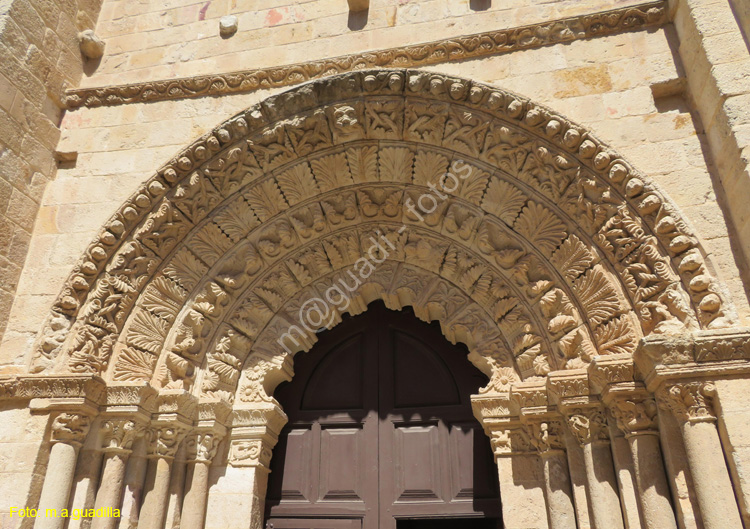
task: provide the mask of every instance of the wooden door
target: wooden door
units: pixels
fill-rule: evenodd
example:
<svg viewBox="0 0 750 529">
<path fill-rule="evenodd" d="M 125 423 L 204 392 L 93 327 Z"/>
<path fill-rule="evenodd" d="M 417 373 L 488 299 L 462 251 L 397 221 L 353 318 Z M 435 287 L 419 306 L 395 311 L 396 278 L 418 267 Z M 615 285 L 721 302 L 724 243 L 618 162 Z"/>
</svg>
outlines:
<svg viewBox="0 0 750 529">
<path fill-rule="evenodd" d="M 488 381 L 466 358 L 466 349 L 448 344 L 437 326 L 419 321 L 410 311 L 393 312 L 376 303 L 365 314 L 348 319 L 323 335 L 312 351 L 296 356 L 294 381 L 280 386 L 274 394 L 290 417 L 272 457 L 266 513 L 269 529 L 291 528 L 306 529 L 352 527 L 367 529 L 390 529 L 433 526 L 444 527 L 449 518 L 463 527 L 498 527 L 500 509 L 496 469 L 487 438 L 472 414 L 469 397 Z"/>
</svg>

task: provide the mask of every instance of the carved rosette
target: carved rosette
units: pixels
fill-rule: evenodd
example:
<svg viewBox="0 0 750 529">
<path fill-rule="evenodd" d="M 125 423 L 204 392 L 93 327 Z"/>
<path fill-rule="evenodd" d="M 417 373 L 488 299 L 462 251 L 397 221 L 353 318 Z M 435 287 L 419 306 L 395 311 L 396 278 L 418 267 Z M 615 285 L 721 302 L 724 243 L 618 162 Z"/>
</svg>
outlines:
<svg viewBox="0 0 750 529">
<path fill-rule="evenodd" d="M 717 417 L 714 407 L 713 400 L 718 394 L 714 382 L 696 381 L 671 384 L 665 387 L 661 393 L 660 398 L 678 419 L 683 422 L 706 422 L 715 421 Z"/>
<path fill-rule="evenodd" d="M 610 404 L 609 408 L 612 415 L 616 420 L 618 428 L 628 437 L 633 435 L 654 434 L 658 434 L 658 409 L 655 400 L 651 398 L 636 397 L 634 398 L 619 398 Z"/>
<path fill-rule="evenodd" d="M 54 444 L 60 442 L 77 446 L 82 445 L 89 431 L 91 421 L 91 417 L 87 415 L 78 413 L 64 412 L 55 417 L 52 424 L 51 431 L 51 440 Z"/>
<path fill-rule="evenodd" d="M 565 450 L 564 437 L 564 426 L 561 420 L 553 419 L 544 419 L 530 422 L 530 441 L 533 447 L 542 455 L 551 455 L 552 453 Z"/>
<path fill-rule="evenodd" d="M 235 467 L 257 467 L 269 470 L 269 467 L 272 455 L 272 448 L 267 441 L 260 439 L 233 439 L 230 446 L 229 460 L 230 464 Z"/>
<path fill-rule="evenodd" d="M 158 457 L 170 459 L 174 458 L 182 440 L 186 432 L 184 428 L 178 425 L 156 425 L 147 430 L 148 448 L 147 453 L 148 457 L 154 458 Z"/>
<path fill-rule="evenodd" d="M 222 436 L 214 432 L 200 432 L 188 434 L 186 440 L 187 462 L 193 462 L 210 463 L 216 455 Z"/>
<path fill-rule="evenodd" d="M 135 439 L 144 433 L 145 428 L 132 420 L 116 418 L 118 419 L 105 419 L 101 426 L 102 442 L 102 451 L 106 453 L 129 453 L 132 449 L 132 445 Z"/>
<path fill-rule="evenodd" d="M 603 410 L 599 408 L 580 408 L 571 410 L 567 412 L 567 420 L 569 429 L 580 445 L 598 442 L 609 442 L 609 437 L 606 416 Z"/>
</svg>

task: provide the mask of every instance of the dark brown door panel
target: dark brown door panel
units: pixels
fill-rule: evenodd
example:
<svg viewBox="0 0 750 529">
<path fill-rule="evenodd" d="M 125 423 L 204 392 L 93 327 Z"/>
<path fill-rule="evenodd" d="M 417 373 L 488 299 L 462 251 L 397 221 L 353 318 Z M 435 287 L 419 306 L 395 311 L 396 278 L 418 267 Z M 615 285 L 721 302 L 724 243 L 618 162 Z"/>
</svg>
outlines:
<svg viewBox="0 0 750 529">
<path fill-rule="evenodd" d="M 290 417 L 273 455 L 268 490 L 266 514 L 270 524 L 279 529 L 331 529 L 355 527 L 363 529 L 415 529 L 419 527 L 442 527 L 497 528 L 500 511 L 497 473 L 488 439 L 474 418 L 469 399 L 488 380 L 468 362 L 466 349 L 446 342 L 438 326 L 419 321 L 410 311 L 393 312 L 376 302 L 361 316 L 348 317 L 337 327 L 320 335 L 318 344 L 308 353 L 300 353 L 295 359 L 295 379 L 278 387 L 275 396 Z"/>
</svg>

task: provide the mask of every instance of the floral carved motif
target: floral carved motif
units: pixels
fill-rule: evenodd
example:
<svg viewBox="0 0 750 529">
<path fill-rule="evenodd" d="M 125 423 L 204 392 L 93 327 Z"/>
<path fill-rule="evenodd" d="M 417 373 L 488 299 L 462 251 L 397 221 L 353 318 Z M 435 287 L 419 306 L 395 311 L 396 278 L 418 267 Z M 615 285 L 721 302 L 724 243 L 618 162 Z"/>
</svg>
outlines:
<svg viewBox="0 0 750 529">
<path fill-rule="evenodd" d="M 699 422 L 716 420 L 716 414 L 713 401 L 717 394 L 716 386 L 711 382 L 686 382 L 668 385 L 660 393 L 660 398 L 675 415 L 680 420 L 684 422 Z"/>
</svg>

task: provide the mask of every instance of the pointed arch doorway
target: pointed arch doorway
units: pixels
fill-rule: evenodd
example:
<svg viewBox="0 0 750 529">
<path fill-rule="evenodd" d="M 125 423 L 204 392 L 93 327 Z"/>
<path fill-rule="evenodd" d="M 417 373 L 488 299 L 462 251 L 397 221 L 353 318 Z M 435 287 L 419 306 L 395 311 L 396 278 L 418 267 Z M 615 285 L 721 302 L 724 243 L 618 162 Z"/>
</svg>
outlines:
<svg viewBox="0 0 750 529">
<path fill-rule="evenodd" d="M 364 314 L 350 318 L 324 334 L 310 352 L 296 357 L 294 381 L 279 386 L 274 394 L 290 418 L 273 455 L 267 495 L 266 522 L 267 529 L 418 529 L 456 527 L 475 529 L 501 528 L 497 473 L 488 439 L 473 416 L 469 398 L 488 382 L 486 377 L 466 360 L 466 349 L 448 343 L 436 324 L 430 325 L 418 320 L 410 310 L 392 312 L 381 303 L 374 303 Z"/>
</svg>

